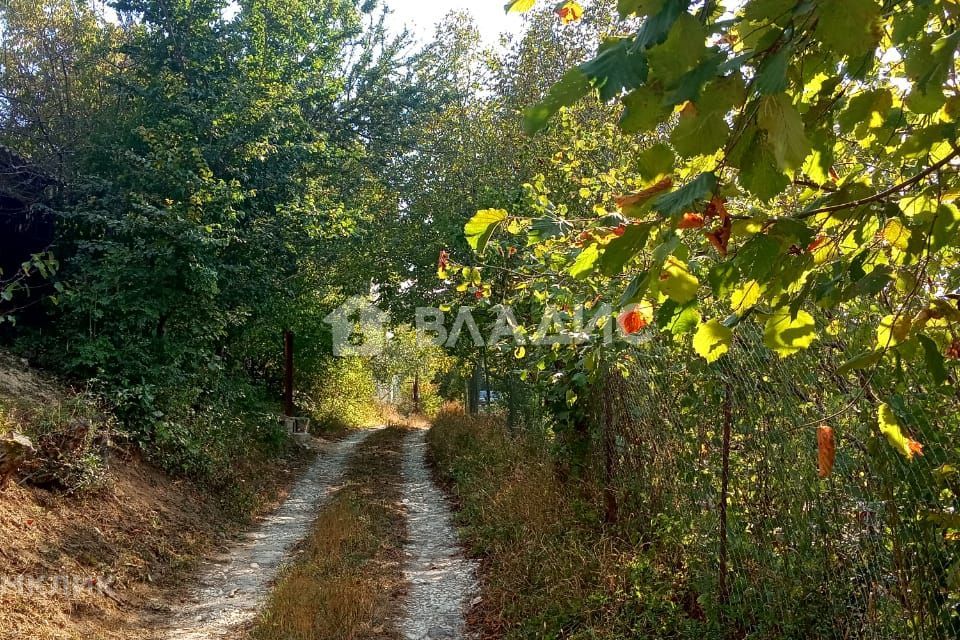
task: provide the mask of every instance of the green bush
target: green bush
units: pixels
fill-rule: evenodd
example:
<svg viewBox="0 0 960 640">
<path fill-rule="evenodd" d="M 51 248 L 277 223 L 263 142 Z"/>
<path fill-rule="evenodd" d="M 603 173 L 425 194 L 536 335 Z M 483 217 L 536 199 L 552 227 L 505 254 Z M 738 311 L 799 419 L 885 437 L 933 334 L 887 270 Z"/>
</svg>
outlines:
<svg viewBox="0 0 960 640">
<path fill-rule="evenodd" d="M 311 393 L 301 400 L 319 431 L 347 429 L 369 426 L 377 422 L 379 416 L 376 404 L 376 384 L 372 370 L 368 362 L 360 357 L 331 359 L 325 371 L 312 386 Z"/>
</svg>

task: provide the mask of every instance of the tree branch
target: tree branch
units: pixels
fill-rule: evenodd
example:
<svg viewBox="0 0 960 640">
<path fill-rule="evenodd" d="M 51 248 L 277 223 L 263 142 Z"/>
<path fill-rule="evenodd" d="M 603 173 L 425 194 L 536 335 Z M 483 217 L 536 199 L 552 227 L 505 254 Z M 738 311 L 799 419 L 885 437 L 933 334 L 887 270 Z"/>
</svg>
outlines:
<svg viewBox="0 0 960 640">
<path fill-rule="evenodd" d="M 877 194 L 857 200 L 845 203 L 823 207 L 798 214 L 792 219 L 803 220 L 824 213 L 830 213 L 858 207 L 885 199 L 910 187 L 947 165 L 960 155 L 960 149 L 955 149 L 950 155 L 916 175 Z"/>
</svg>

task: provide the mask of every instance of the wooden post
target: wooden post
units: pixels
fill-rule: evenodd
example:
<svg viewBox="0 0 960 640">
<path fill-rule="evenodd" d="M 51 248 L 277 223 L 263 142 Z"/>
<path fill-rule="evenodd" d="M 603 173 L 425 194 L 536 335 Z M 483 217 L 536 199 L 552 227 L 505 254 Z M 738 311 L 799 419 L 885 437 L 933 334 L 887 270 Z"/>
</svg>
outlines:
<svg viewBox="0 0 960 640">
<path fill-rule="evenodd" d="M 415 413 L 420 413 L 420 375 L 418 370 L 415 374 L 415 377 L 413 385 L 413 393 L 414 409 Z"/>
<path fill-rule="evenodd" d="M 721 615 L 726 616 L 730 600 L 730 592 L 728 572 L 728 512 L 729 490 L 730 457 L 733 419 L 732 396 L 730 387 L 726 386 L 722 410 L 723 428 L 722 461 L 721 478 L 721 492 L 719 510 L 720 527 L 719 566 L 718 584 L 719 588 L 719 599 L 722 610 Z"/>
<path fill-rule="evenodd" d="M 284 397 L 283 395 L 284 412 L 287 417 L 294 417 L 294 336 L 293 332 L 288 330 L 284 333 L 285 353 Z"/>
<path fill-rule="evenodd" d="M 606 373 L 607 382 L 605 389 L 606 393 L 600 393 L 602 419 L 601 432 L 604 460 L 604 480 L 603 491 L 605 506 L 605 522 L 612 525 L 617 523 L 619 519 L 619 512 L 616 492 L 614 484 L 615 480 L 616 431 L 619 426 L 616 416 L 614 405 L 615 399 L 623 397 L 621 394 L 619 373 L 615 370 L 611 370 Z"/>
</svg>

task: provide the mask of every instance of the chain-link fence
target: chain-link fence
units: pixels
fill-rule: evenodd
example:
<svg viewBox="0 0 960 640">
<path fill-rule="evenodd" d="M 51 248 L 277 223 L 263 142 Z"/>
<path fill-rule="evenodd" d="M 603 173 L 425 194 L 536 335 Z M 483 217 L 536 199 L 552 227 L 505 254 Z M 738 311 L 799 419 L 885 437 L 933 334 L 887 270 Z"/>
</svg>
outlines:
<svg viewBox="0 0 960 640">
<path fill-rule="evenodd" d="M 882 365 L 840 373 L 840 366 L 876 340 L 872 321 L 848 326 L 822 320 L 819 343 L 785 360 L 764 346 L 762 327 L 749 320 L 739 327 L 729 353 L 712 366 L 690 354 L 664 333 L 631 353 L 626 377 L 612 369 L 604 384 L 596 386 L 592 404 L 595 470 L 606 486 L 607 517 L 635 525 L 633 533 L 674 580 L 690 617 L 716 622 L 729 638 L 960 638 L 960 436 L 959 400 L 953 385 L 935 385 L 927 372 L 909 369 L 891 354 Z M 879 404 L 888 404 L 907 435 L 924 446 L 905 455 L 878 428 Z M 830 427 L 836 446 L 835 466 L 822 478 L 818 464 L 818 429 Z"/>
</svg>

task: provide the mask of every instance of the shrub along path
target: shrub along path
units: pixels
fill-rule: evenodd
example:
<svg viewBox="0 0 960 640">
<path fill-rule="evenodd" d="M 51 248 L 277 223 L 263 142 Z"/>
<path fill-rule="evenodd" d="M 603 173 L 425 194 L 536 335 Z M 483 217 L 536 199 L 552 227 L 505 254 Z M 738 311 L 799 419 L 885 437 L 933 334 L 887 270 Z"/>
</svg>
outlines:
<svg viewBox="0 0 960 640">
<path fill-rule="evenodd" d="M 191 599 L 175 611 L 167 629 L 167 636 L 172 640 L 211 640 L 225 636 L 233 629 L 253 619 L 259 611 L 280 568 L 295 546 L 306 537 L 316 516 L 318 507 L 339 485 L 352 452 L 372 432 L 362 431 L 329 445 L 294 488 L 286 502 L 240 544 L 205 570 Z"/>
</svg>

